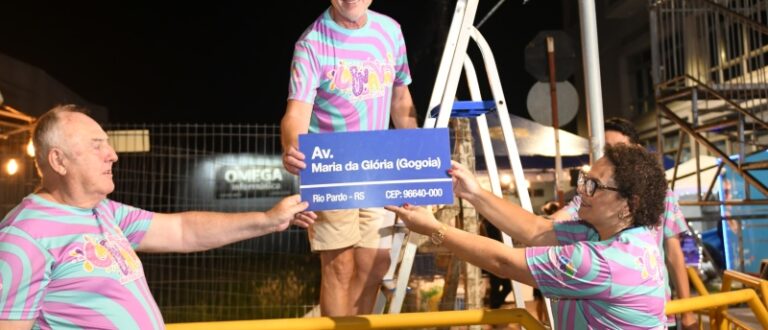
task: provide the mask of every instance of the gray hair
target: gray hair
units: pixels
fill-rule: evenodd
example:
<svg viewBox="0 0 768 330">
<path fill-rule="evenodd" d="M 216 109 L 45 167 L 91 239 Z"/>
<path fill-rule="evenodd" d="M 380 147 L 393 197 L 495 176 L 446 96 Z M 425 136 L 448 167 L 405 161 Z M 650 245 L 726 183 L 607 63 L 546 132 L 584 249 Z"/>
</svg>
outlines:
<svg viewBox="0 0 768 330">
<path fill-rule="evenodd" d="M 35 161 L 39 172 L 43 165 L 48 165 L 47 157 L 52 148 L 57 146 L 62 137 L 61 135 L 60 122 L 64 113 L 81 113 L 86 114 L 89 112 L 87 108 L 73 104 L 61 105 L 56 106 L 41 116 L 37 119 L 32 134 L 32 139 L 35 150 Z"/>
</svg>

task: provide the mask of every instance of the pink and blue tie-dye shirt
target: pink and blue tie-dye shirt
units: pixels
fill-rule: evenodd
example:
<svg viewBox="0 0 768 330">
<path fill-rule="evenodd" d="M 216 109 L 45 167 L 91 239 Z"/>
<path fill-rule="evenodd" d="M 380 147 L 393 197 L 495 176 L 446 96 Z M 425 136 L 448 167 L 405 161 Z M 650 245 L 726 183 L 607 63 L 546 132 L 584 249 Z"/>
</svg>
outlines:
<svg viewBox="0 0 768 330">
<path fill-rule="evenodd" d="M 153 213 L 105 199 L 92 209 L 87 209 L 58 204 L 31 193 L 0 222 L 0 319 L 15 320 L 35 320 L 34 328 L 51 329 L 164 329 L 164 321 L 147 285 L 142 265 L 134 250 L 145 235 L 151 221 Z"/>
<path fill-rule="evenodd" d="M 554 229 L 560 246 L 526 248 L 527 264 L 542 294 L 552 300 L 552 311 L 557 329 L 664 329 L 666 318 L 664 314 L 665 300 L 663 270 L 664 266 L 658 245 L 658 233 L 646 227 L 639 227 L 625 230 L 606 240 L 600 241 L 597 232 L 583 221 L 560 221 L 555 223 Z"/>
<path fill-rule="evenodd" d="M 680 234 L 688 231 L 684 216 L 679 206 L 677 198 L 673 191 L 668 189 L 664 201 L 664 211 L 660 217 L 661 224 L 663 231 L 664 238 L 676 237 Z M 576 195 L 572 200 L 565 208 L 572 220 L 578 219 L 578 212 L 581 202 L 580 196 Z M 665 283 L 665 291 L 667 296 L 667 300 L 671 300 L 671 289 L 669 279 L 668 269 L 663 266 Z M 663 244 L 663 240 L 660 240 L 660 245 L 659 247 L 663 257 L 665 256 L 665 252 Z M 669 318 L 668 325 L 675 326 L 675 318 Z"/>
<path fill-rule="evenodd" d="M 311 24 L 296 43 L 291 71 L 288 99 L 313 104 L 309 133 L 328 132 L 380 130 L 389 129 L 391 103 L 393 86 L 408 85 L 411 81 L 404 40 L 399 24 L 389 17 L 369 10 L 366 25 L 359 29 L 347 29 L 334 22 L 330 14 L 330 10 L 326 10 L 322 15 Z"/>
</svg>

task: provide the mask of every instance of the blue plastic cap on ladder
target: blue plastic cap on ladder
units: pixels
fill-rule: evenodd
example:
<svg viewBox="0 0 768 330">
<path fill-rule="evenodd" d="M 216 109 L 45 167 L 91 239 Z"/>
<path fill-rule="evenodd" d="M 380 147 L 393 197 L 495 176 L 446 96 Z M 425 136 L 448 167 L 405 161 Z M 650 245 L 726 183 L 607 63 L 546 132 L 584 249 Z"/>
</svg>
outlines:
<svg viewBox="0 0 768 330">
<path fill-rule="evenodd" d="M 457 101 L 453 102 L 451 117 L 474 117 L 494 111 L 497 109 L 496 104 L 494 100 L 485 100 L 483 101 Z M 434 118 L 438 117 L 440 106 L 437 106 L 430 111 L 430 117 Z"/>
</svg>

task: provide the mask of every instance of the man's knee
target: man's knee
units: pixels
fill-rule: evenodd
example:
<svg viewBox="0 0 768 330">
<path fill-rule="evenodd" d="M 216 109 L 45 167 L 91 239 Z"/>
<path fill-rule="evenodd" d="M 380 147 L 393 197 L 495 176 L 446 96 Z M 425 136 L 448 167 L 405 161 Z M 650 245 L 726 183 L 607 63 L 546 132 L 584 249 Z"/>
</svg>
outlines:
<svg viewBox="0 0 768 330">
<path fill-rule="evenodd" d="M 372 264 L 370 273 L 379 280 L 382 279 L 389 269 L 391 263 L 391 259 L 390 255 L 389 250 L 385 249 L 381 249 L 376 255 L 374 263 Z"/>
<path fill-rule="evenodd" d="M 321 252 L 321 263 L 323 279 L 331 282 L 338 283 L 345 286 L 355 274 L 354 260 L 351 249 L 346 249 L 346 251 L 327 251 Z"/>
<path fill-rule="evenodd" d="M 378 273 L 384 274 L 389 270 L 392 261 L 389 255 L 389 253 L 381 258 L 380 263 L 379 261 L 375 267 L 376 268 Z"/>
</svg>

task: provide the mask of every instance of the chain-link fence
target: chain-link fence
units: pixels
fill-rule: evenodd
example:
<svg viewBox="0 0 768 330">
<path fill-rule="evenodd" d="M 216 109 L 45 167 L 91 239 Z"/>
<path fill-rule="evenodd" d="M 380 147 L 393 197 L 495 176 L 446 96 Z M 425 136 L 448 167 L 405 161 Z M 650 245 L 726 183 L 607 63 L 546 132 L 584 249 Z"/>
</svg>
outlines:
<svg viewBox="0 0 768 330">
<path fill-rule="evenodd" d="M 271 125 L 233 124 L 228 125 L 206 124 L 112 125 L 108 127 L 111 142 L 120 153 L 113 171 L 117 190 L 109 198 L 156 212 L 177 212 L 191 210 L 230 211 L 265 211 L 283 197 L 297 192 L 297 182 L 294 176 L 284 171 L 280 159 L 279 127 Z M 263 236 L 205 252 L 186 254 L 141 254 L 149 284 L 167 322 L 274 318 L 302 316 L 316 304 L 319 287 L 319 260 L 309 252 L 305 229 L 290 228 L 284 232 Z"/>
</svg>

